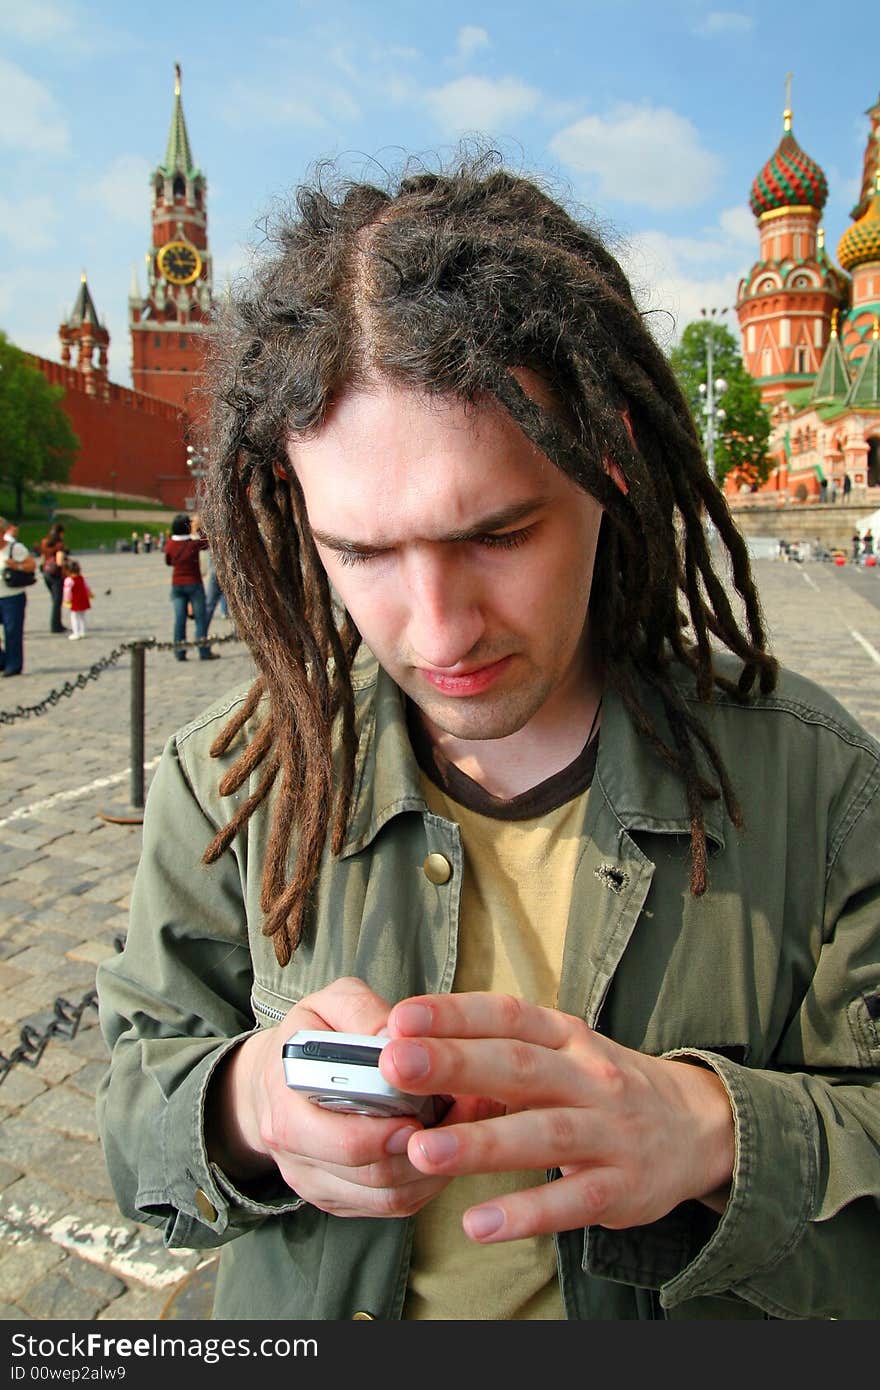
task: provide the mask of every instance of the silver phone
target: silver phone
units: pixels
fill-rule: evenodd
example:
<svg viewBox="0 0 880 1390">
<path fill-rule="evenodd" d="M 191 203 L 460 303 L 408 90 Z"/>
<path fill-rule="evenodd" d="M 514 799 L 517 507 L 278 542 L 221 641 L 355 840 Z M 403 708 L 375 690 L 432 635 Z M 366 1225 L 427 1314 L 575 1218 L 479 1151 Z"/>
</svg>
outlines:
<svg viewBox="0 0 880 1390">
<path fill-rule="evenodd" d="M 380 1117 L 411 1116 L 427 1127 L 437 1123 L 452 1105 L 452 1096 L 413 1095 L 398 1090 L 385 1081 L 378 1068 L 379 1058 L 389 1039 L 370 1035 L 314 1030 L 299 1030 L 283 1046 L 282 1055 L 285 1080 L 288 1087 L 303 1093 L 313 1103 L 331 1110 Z"/>
</svg>

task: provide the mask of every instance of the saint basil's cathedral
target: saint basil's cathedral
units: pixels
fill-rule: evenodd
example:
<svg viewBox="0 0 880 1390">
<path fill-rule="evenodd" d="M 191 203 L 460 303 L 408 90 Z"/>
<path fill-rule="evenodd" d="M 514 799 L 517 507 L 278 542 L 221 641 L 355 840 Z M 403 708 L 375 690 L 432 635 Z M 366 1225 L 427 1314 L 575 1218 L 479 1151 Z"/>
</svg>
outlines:
<svg viewBox="0 0 880 1390">
<path fill-rule="evenodd" d="M 775 151 L 752 182 L 750 202 L 760 236 L 759 258 L 739 284 L 736 302 L 744 366 L 757 383 L 771 418 L 770 452 L 773 466 L 768 482 L 759 490 L 795 499 L 837 498 L 851 492 L 853 502 L 880 500 L 880 100 L 867 111 L 869 123 L 859 198 L 837 247 L 838 268 L 828 254 L 821 220 L 828 193 L 825 173 L 794 139 L 790 99 L 783 114 L 783 134 Z M 725 491 L 735 494 L 740 480 L 728 475 Z"/>
</svg>

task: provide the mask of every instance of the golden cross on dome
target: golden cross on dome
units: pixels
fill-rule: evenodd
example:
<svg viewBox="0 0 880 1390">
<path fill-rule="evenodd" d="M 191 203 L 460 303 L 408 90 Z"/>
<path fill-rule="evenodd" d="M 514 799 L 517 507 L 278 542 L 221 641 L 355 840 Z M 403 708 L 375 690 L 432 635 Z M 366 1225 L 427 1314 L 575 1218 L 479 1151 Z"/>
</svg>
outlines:
<svg viewBox="0 0 880 1390">
<path fill-rule="evenodd" d="M 793 77 L 793 72 L 786 73 L 785 86 L 785 109 L 783 114 L 784 124 L 784 130 L 787 132 L 791 130 L 792 126 L 791 93 L 791 85 Z"/>
</svg>

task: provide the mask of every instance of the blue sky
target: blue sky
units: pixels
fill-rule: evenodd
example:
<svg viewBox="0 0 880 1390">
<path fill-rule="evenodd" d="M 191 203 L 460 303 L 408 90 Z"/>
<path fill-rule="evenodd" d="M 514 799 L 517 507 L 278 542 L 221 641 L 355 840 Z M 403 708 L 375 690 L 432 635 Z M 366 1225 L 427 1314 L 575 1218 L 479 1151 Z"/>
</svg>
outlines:
<svg viewBox="0 0 880 1390">
<path fill-rule="evenodd" d="M 130 385 L 127 300 L 135 267 L 141 280 L 150 231 L 148 175 L 163 157 L 172 107 L 175 61 L 182 64 L 184 107 L 193 153 L 208 179 L 209 234 L 215 262 L 215 290 L 246 266 L 261 220 L 322 157 L 338 158 L 349 173 L 397 164 L 403 153 L 442 159 L 466 133 L 481 132 L 517 166 L 549 179 L 563 195 L 593 209 L 614 240 L 646 307 L 670 311 L 653 317 L 659 339 L 669 344 L 703 306 L 733 305 L 738 278 L 757 257 L 757 231 L 747 203 L 752 179 L 781 137 L 786 73 L 791 72 L 795 136 L 824 169 L 831 189 L 824 220 L 832 256 L 857 195 L 868 128 L 865 112 L 880 92 L 880 11 L 875 0 L 851 0 L 842 12 L 816 0 L 791 5 L 775 0 L 569 0 L 448 0 L 443 4 L 380 0 L 257 0 L 235 7 L 220 0 L 180 0 L 173 6 L 102 0 L 0 0 L 0 328 L 21 347 L 58 360 L 58 324 L 71 309 L 83 270 L 111 336 L 111 379 Z"/>
</svg>

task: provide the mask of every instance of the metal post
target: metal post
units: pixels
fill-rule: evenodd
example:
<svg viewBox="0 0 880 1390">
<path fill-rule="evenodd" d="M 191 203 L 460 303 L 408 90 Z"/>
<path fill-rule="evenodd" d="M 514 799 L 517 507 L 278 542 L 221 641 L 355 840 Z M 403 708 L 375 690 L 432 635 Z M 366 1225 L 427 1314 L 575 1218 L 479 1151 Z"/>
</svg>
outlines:
<svg viewBox="0 0 880 1390">
<path fill-rule="evenodd" d="M 714 348 L 712 336 L 712 325 L 710 321 L 706 343 L 707 347 L 707 376 L 706 399 L 707 431 L 706 441 L 707 445 L 707 464 L 710 477 L 715 482 L 715 413 L 714 390 Z"/>
<path fill-rule="evenodd" d="M 131 653 L 130 705 L 130 802 L 128 806 L 112 807 L 97 813 L 99 819 L 115 824 L 142 825 L 145 804 L 144 769 L 145 677 L 145 654 L 148 643 L 141 640 L 132 643 Z"/>
<path fill-rule="evenodd" d="M 138 641 L 133 644 L 131 666 L 131 701 L 130 705 L 131 735 L 130 797 L 132 806 L 138 808 L 143 808 L 145 804 L 144 785 L 144 729 L 145 707 L 145 643 Z"/>
</svg>

